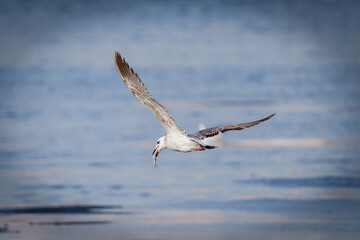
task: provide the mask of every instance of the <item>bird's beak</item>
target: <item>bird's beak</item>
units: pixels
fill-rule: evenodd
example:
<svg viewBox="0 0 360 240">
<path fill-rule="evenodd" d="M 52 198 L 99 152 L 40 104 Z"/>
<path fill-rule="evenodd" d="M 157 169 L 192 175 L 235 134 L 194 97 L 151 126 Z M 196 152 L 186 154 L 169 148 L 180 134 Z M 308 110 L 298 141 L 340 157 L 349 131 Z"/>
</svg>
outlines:
<svg viewBox="0 0 360 240">
<path fill-rule="evenodd" d="M 157 166 L 156 163 L 156 159 L 159 153 L 160 152 L 158 148 L 155 148 L 152 155 L 153 155 L 154 168 L 158 167 Z"/>
</svg>

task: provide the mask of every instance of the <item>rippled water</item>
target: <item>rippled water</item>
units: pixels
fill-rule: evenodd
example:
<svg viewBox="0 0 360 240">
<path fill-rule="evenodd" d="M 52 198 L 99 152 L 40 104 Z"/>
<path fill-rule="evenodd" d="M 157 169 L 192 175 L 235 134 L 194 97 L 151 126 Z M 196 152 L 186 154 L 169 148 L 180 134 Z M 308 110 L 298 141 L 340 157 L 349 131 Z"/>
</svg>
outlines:
<svg viewBox="0 0 360 240">
<path fill-rule="evenodd" d="M 360 157 L 359 40 L 359 2 L 324 1 L 264 2 L 260 1 L 238 2 L 202 1 L 195 3 L 149 1 L 61 2 L 2 2 L 0 24 L 6 33 L 0 36 L 0 170 L 0 238 L 9 239 L 280 239 L 358 239 L 360 226 Z M 209 126 L 258 120 L 277 111 L 275 118 L 249 129 L 224 135 L 220 148 L 204 152 L 182 153 L 165 150 L 158 157 L 159 168 L 153 170 L 151 154 L 156 142 L 165 132 L 155 117 L 131 93 L 118 76 L 113 61 L 113 50 L 118 50 L 140 76 L 154 97 L 167 107 L 180 126 L 190 132 L 197 131 L 200 123 Z"/>
</svg>

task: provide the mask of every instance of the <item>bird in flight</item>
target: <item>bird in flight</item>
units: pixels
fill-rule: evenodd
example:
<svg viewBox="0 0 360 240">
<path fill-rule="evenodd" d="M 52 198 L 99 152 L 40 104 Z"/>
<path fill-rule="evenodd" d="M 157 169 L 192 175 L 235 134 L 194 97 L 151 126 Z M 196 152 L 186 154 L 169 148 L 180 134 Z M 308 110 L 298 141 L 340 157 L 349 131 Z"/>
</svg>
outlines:
<svg viewBox="0 0 360 240">
<path fill-rule="evenodd" d="M 152 111 L 166 130 L 167 135 L 161 137 L 157 140 L 155 148 L 153 152 L 153 158 L 154 168 L 157 168 L 156 159 L 161 151 L 166 148 L 176 151 L 184 152 L 201 151 L 208 149 L 213 149 L 217 147 L 215 146 L 205 144 L 206 139 L 214 137 L 228 131 L 236 130 L 240 130 L 254 126 L 269 119 L 275 115 L 275 113 L 263 119 L 251 122 L 207 128 L 194 133 L 190 134 L 180 128 L 176 121 L 171 116 L 165 107 L 160 104 L 149 92 L 139 77 L 128 64 L 122 56 L 115 50 L 115 64 L 119 74 L 127 86 L 138 99 L 147 107 Z"/>
</svg>

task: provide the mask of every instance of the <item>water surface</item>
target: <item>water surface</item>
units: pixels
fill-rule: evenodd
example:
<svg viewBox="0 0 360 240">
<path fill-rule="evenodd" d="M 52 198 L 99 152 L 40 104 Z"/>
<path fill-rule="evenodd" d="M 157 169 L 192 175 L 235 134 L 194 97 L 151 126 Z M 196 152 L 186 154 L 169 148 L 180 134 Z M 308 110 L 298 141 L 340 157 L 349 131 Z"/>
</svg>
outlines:
<svg viewBox="0 0 360 240">
<path fill-rule="evenodd" d="M 278 1 L 265 2 L 261 1 L 200 1 L 195 3 L 151 1 L 60 2 L 36 1 L 31 3 L 20 1 L 2 3 L 0 24 L 6 33 L 0 36 L 0 200 L 0 238 L 11 239 L 265 239 L 358 239 L 360 226 L 360 158 L 359 51 L 360 33 L 358 29 L 360 7 L 358 1 L 296 1 L 289 3 Z M 119 51 L 139 75 L 155 98 L 167 107 L 180 126 L 190 132 L 197 131 L 200 123 L 211 126 L 257 120 L 277 112 L 274 118 L 250 129 L 225 135 L 220 148 L 204 152 L 182 153 L 165 150 L 158 157 L 158 168 L 154 171 L 151 156 L 156 140 L 166 133 L 154 116 L 131 93 L 118 76 L 113 61 L 113 50 Z"/>
</svg>

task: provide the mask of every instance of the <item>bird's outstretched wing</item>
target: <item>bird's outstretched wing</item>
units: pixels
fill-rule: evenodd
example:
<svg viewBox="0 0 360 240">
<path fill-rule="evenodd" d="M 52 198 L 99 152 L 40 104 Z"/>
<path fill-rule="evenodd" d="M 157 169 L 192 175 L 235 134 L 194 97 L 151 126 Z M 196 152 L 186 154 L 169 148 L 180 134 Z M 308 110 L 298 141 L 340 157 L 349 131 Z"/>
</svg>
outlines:
<svg viewBox="0 0 360 240">
<path fill-rule="evenodd" d="M 275 113 L 263 119 L 256 121 L 246 123 L 242 123 L 233 125 L 220 126 L 204 129 L 194 133 L 190 134 L 189 136 L 196 139 L 202 140 L 213 137 L 221 133 L 224 133 L 228 131 L 235 130 L 242 130 L 256 125 L 267 120 L 268 120 L 275 115 Z"/>
<path fill-rule="evenodd" d="M 159 102 L 154 99 L 138 76 L 128 64 L 122 56 L 115 50 L 115 64 L 119 74 L 127 86 L 138 99 L 143 102 L 145 106 L 149 108 L 159 120 L 165 129 L 167 133 L 174 132 L 179 132 L 184 133 L 184 131 L 180 128 L 176 122 L 170 115 L 166 108 L 162 106 Z"/>
</svg>

